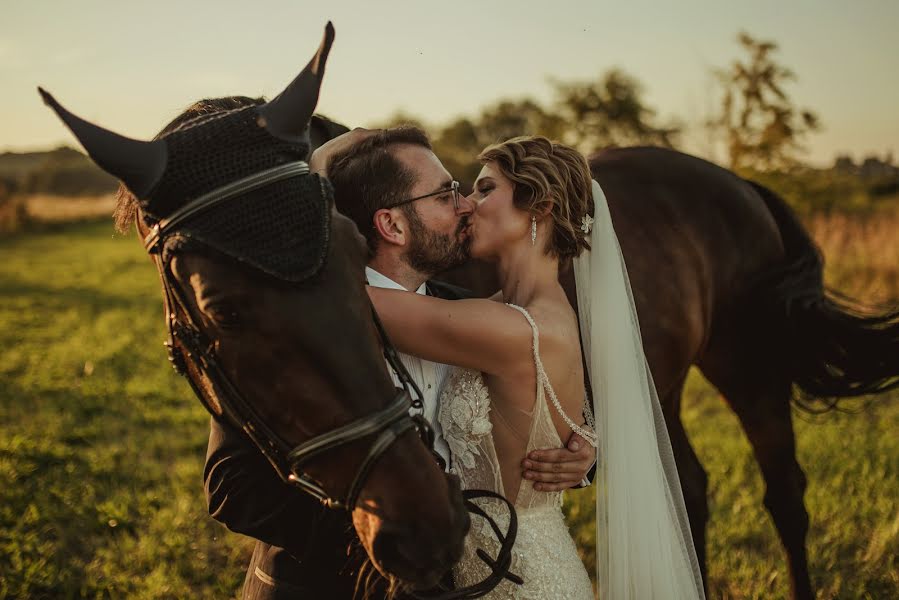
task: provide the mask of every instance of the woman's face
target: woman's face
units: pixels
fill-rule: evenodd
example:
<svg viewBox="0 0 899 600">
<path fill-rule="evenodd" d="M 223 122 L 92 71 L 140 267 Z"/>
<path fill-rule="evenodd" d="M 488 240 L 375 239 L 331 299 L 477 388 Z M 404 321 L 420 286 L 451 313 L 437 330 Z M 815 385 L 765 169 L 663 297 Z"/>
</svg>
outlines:
<svg viewBox="0 0 899 600">
<path fill-rule="evenodd" d="M 470 226 L 468 231 L 471 241 L 471 256 L 490 261 L 496 260 L 503 249 L 525 241 L 530 244 L 530 220 L 528 212 L 518 209 L 513 202 L 514 184 L 499 171 L 493 162 L 488 162 L 483 167 L 475 183 L 473 192 L 469 199 L 475 201 L 476 209 L 469 219 Z"/>
</svg>

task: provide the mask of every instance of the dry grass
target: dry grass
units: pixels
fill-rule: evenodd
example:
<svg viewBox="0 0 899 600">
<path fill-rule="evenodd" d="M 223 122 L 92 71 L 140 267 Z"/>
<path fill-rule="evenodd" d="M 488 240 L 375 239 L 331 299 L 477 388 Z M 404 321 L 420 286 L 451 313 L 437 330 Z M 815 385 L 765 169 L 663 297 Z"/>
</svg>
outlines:
<svg viewBox="0 0 899 600">
<path fill-rule="evenodd" d="M 20 195 L 9 197 L 0 197 L 0 233 L 11 233 L 47 224 L 57 224 L 89 220 L 110 219 L 115 205 L 114 195 L 108 194 L 100 196 L 91 196 L 73 197 L 49 195 Z"/>
<path fill-rule="evenodd" d="M 893 206 L 869 215 L 851 215 L 839 214 L 813 215 L 802 220 L 825 255 L 825 280 L 827 285 L 867 303 L 899 302 L 899 201 Z"/>
<path fill-rule="evenodd" d="M 32 195 L 24 198 L 26 213 L 30 219 L 35 221 L 56 223 L 61 222 L 83 220 L 105 217 L 111 218 L 115 203 L 114 195 L 108 193 L 107 195 L 86 197 L 70 197 L 46 195 Z"/>
</svg>

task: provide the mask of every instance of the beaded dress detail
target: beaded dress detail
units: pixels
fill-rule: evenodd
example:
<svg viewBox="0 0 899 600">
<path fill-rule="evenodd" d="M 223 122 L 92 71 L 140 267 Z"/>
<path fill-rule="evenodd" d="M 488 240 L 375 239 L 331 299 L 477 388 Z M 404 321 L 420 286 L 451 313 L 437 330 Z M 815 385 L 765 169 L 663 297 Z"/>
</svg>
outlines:
<svg viewBox="0 0 899 600">
<path fill-rule="evenodd" d="M 492 600 L 517 599 L 537 600 L 558 599 L 594 600 L 592 586 L 562 513 L 562 492 L 537 492 L 530 481 L 522 479 L 514 503 L 518 518 L 518 535 L 513 549 L 512 572 L 521 576 L 525 582 L 520 586 L 506 580 L 485 597 Z M 493 435 L 494 420 L 503 418 L 491 409 L 489 393 L 482 372 L 458 368 L 448 378 L 440 397 L 438 417 L 452 456 L 451 472 L 459 476 L 463 489 L 486 489 L 510 497 L 505 491 Z M 524 315 L 532 328 L 534 359 L 537 377 L 536 398 L 527 439 L 527 452 L 539 448 L 562 447 L 562 442 L 552 420 L 547 395 L 568 424 L 579 430 L 561 410 L 539 356 L 539 337 L 535 322 L 524 308 L 509 304 Z M 466 586 L 482 581 L 490 571 L 475 553 L 478 548 L 482 548 L 495 557 L 500 546 L 490 526 L 474 515 L 462 558 L 453 570 L 457 586 Z M 498 500 L 478 499 L 478 504 L 495 519 L 503 531 L 508 525 L 508 510 Z"/>
</svg>

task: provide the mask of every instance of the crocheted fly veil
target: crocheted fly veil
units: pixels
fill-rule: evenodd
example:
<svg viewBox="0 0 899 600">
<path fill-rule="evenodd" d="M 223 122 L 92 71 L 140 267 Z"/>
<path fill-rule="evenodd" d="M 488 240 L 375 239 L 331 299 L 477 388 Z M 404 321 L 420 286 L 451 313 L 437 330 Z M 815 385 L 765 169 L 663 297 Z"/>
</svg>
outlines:
<svg viewBox="0 0 899 600">
<path fill-rule="evenodd" d="M 309 172 L 305 161 L 309 151 L 308 123 L 316 104 L 327 57 L 335 33 L 329 22 L 321 46 L 307 66 L 281 94 L 266 104 L 201 116 L 154 141 L 146 142 L 126 138 L 90 123 L 65 110 L 47 91 L 39 90 L 45 101 L 72 131 L 98 166 L 120 179 L 138 199 L 148 226 L 168 228 L 161 251 L 165 262 L 168 254 L 198 244 L 284 282 L 298 283 L 312 277 L 323 267 L 328 248 L 332 194 L 329 182 Z M 206 196 L 216 205 L 214 210 L 203 211 Z M 155 242 L 153 233 L 148 238 L 148 248 L 153 249 Z M 199 207 L 183 211 L 188 204 Z"/>
<path fill-rule="evenodd" d="M 320 270 L 327 253 L 331 202 L 331 186 L 316 175 L 298 175 L 241 193 L 194 218 L 186 219 L 177 229 L 178 233 L 167 240 L 164 251 L 173 252 L 198 243 L 279 279 L 291 282 L 301 282 Z M 258 124 L 261 119 L 257 107 L 247 107 L 238 110 L 217 114 L 198 123 L 189 123 L 164 137 L 169 149 L 169 163 L 162 179 L 150 195 L 147 212 L 156 217 L 171 214 L 173 199 L 194 199 L 228 184 L 288 163 L 305 160 L 309 149 L 308 138 L 292 141 L 276 138 Z"/>
</svg>

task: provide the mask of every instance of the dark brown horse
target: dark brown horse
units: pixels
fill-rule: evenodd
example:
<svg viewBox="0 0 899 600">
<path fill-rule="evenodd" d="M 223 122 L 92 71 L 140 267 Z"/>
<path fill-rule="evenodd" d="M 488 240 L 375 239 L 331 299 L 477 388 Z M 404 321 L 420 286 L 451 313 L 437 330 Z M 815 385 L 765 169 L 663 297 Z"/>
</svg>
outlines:
<svg viewBox="0 0 899 600">
<path fill-rule="evenodd" d="M 794 598 L 813 599 L 805 546 L 810 521 L 803 501 L 806 479 L 797 461 L 790 402 L 811 410 L 833 408 L 835 398 L 875 393 L 899 386 L 899 311 L 860 314 L 851 308 L 854 303 L 824 288 L 822 276 L 823 259 L 817 247 L 783 200 L 769 190 L 706 161 L 670 150 L 649 147 L 610 149 L 590 158 L 591 171 L 606 193 L 634 292 L 645 348 L 666 417 L 699 558 L 705 575 L 705 533 L 708 516 L 706 474 L 691 446 L 680 419 L 681 395 L 690 365 L 696 365 L 735 411 L 753 448 L 766 484 L 765 501 L 786 551 Z M 491 273 L 483 266 L 473 265 L 447 275 L 448 280 L 485 294 L 497 289 Z M 574 286 L 570 272 L 562 279 L 574 307 Z"/>
<path fill-rule="evenodd" d="M 469 523 L 457 482 L 446 477 L 415 430 L 424 428 L 409 417 L 409 395 L 394 387 L 386 370 L 373 313 L 364 289 L 365 243 L 351 221 L 336 212 L 327 182 L 308 172 L 309 120 L 316 103 L 333 32 L 329 24 L 322 46 L 304 71 L 272 102 L 229 107 L 178 120 L 153 142 L 131 140 L 78 118 L 41 89 L 41 94 L 101 167 L 120 178 L 135 198 L 137 229 L 161 275 L 171 358 L 212 413 L 248 434 L 285 479 L 352 512 L 353 524 L 366 551 L 380 570 L 417 586 L 430 587 L 458 559 Z"/>
</svg>

